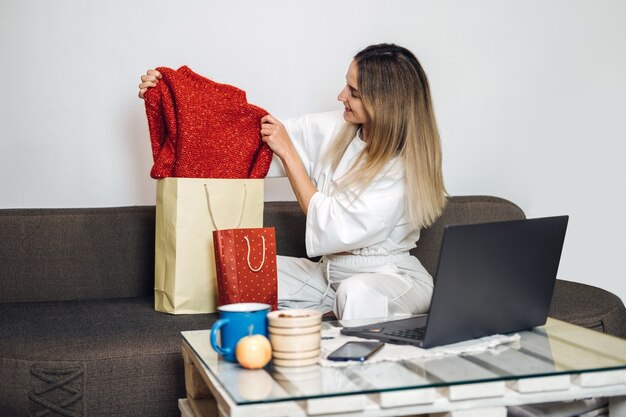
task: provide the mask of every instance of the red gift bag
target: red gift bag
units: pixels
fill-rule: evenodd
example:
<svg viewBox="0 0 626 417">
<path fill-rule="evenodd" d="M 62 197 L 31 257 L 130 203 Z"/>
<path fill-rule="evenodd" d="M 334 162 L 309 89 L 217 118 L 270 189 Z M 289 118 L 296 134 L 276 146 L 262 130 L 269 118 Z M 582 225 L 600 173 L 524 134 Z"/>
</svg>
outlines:
<svg viewBox="0 0 626 417">
<path fill-rule="evenodd" d="M 271 304 L 273 310 L 277 310 L 277 279 L 276 256 L 275 229 L 271 228 L 244 228 L 220 230 L 213 231 L 218 291 L 218 305 L 245 302 L 253 302 Z"/>
</svg>

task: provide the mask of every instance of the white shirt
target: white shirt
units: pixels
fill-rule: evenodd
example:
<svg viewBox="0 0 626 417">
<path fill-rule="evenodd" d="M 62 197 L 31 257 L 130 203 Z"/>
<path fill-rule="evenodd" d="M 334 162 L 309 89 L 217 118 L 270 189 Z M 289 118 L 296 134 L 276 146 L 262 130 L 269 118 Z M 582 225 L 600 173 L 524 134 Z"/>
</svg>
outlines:
<svg viewBox="0 0 626 417">
<path fill-rule="evenodd" d="M 286 120 L 284 125 L 299 155 L 310 178 L 318 190 L 311 198 L 307 211 L 305 240 L 308 257 L 344 252 L 350 252 L 355 255 L 369 256 L 395 254 L 408 251 L 416 246 L 415 242 L 419 239 L 420 232 L 411 227 L 405 212 L 405 187 L 403 163 L 398 159 L 392 160 L 374 180 L 357 195 L 354 190 L 348 189 L 344 191 L 337 189 L 337 182 L 348 170 L 356 157 L 366 144 L 357 137 L 352 140 L 335 171 L 331 173 L 331 162 L 324 159 L 324 152 L 341 129 L 345 123 L 341 111 L 313 114 Z M 285 171 L 280 160 L 275 156 L 267 177 L 286 176 Z"/>
</svg>

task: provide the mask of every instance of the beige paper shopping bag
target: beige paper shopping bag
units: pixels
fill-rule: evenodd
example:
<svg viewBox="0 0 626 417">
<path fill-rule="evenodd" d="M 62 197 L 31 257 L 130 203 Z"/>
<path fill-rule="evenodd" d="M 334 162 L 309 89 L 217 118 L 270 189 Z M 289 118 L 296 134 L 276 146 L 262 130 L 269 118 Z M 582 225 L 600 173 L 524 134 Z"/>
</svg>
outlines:
<svg viewBox="0 0 626 417">
<path fill-rule="evenodd" d="M 187 178 L 165 178 L 157 181 L 156 227 L 155 248 L 155 310 L 174 314 L 215 313 L 217 304 L 217 286 L 212 232 L 217 227 L 221 229 L 263 227 L 264 184 L 262 179 L 209 179 Z"/>
</svg>

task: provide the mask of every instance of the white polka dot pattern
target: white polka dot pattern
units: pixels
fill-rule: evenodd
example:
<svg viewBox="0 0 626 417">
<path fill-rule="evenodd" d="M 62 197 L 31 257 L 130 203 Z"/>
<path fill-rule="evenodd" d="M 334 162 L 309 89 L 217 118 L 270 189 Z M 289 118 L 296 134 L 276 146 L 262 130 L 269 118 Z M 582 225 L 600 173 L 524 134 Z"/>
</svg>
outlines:
<svg viewBox="0 0 626 417">
<path fill-rule="evenodd" d="M 246 228 L 219 230 L 213 231 L 218 290 L 218 305 L 242 302 L 256 302 L 269 304 L 273 306 L 273 310 L 277 310 L 277 275 L 275 229 L 271 228 Z"/>
</svg>

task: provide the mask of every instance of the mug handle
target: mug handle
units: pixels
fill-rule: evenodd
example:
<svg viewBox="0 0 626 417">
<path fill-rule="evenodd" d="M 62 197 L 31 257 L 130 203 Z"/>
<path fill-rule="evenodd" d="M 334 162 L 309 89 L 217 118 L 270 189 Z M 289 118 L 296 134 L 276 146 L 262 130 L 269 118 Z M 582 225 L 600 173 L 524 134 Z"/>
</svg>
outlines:
<svg viewBox="0 0 626 417">
<path fill-rule="evenodd" d="M 210 343 L 213 349 L 217 352 L 223 356 L 227 355 L 231 353 L 231 348 L 224 348 L 220 347 L 217 343 L 217 333 L 221 327 L 229 323 L 230 319 L 224 318 L 216 321 L 212 327 L 210 334 Z"/>
</svg>

